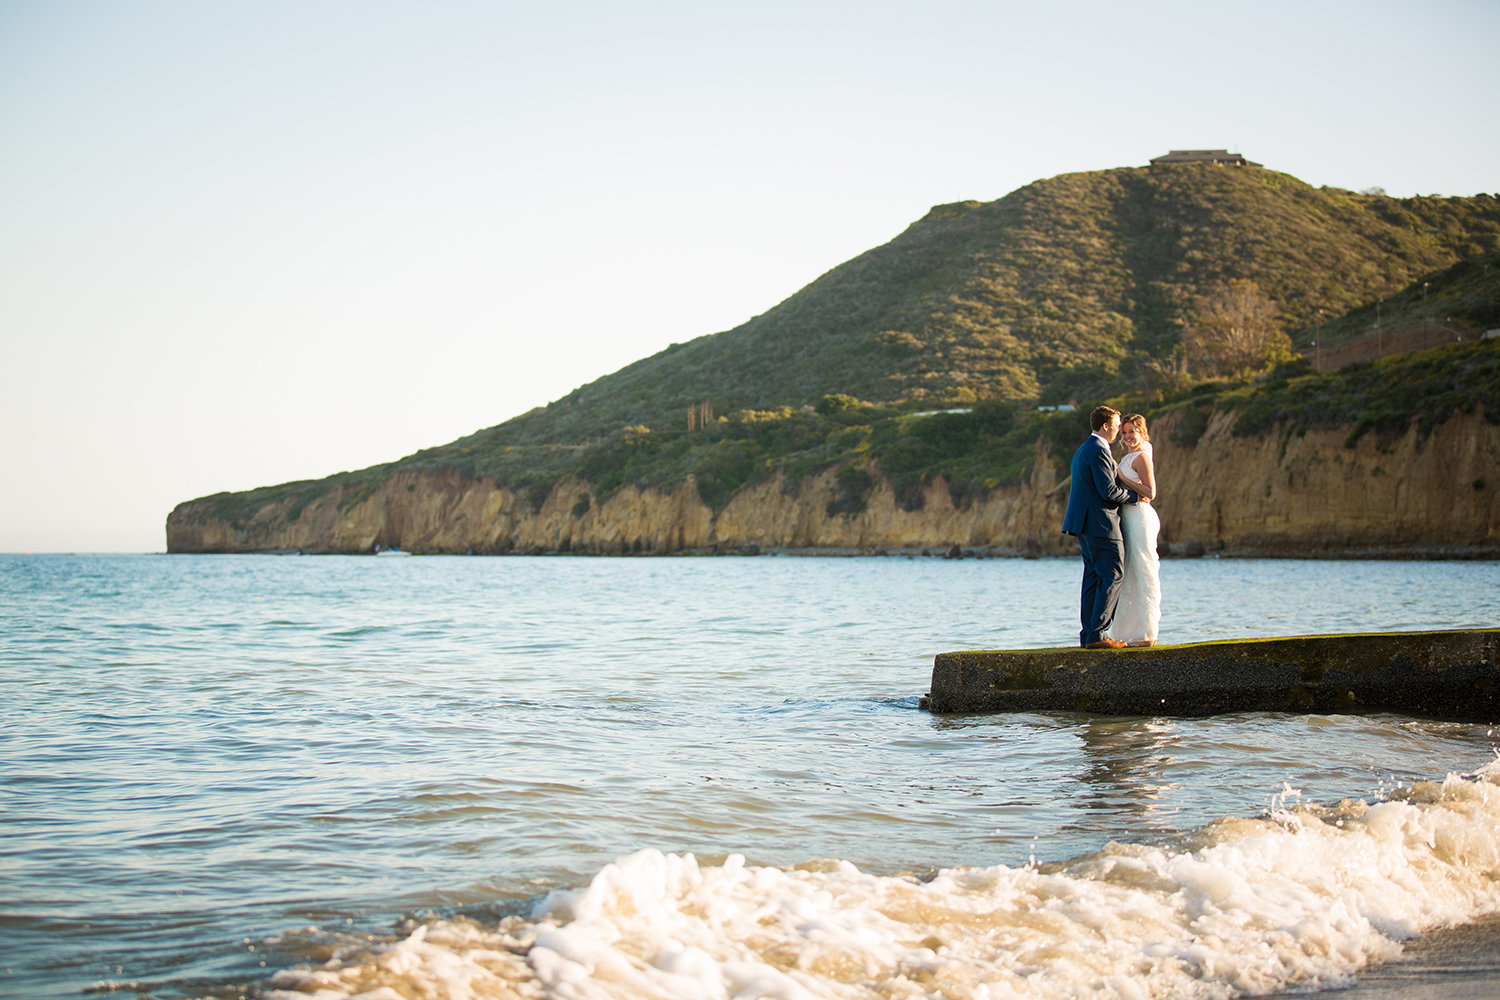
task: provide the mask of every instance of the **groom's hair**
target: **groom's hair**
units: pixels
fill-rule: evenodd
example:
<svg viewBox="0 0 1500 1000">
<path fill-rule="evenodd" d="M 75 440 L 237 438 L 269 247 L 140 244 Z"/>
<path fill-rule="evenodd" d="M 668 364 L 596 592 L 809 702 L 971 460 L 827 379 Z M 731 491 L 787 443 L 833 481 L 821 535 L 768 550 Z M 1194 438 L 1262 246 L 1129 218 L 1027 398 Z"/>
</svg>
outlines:
<svg viewBox="0 0 1500 1000">
<path fill-rule="evenodd" d="M 1102 405 L 1095 408 L 1091 414 L 1091 429 L 1096 432 L 1108 425 L 1113 417 L 1118 415 L 1119 411 L 1106 405 Z"/>
</svg>

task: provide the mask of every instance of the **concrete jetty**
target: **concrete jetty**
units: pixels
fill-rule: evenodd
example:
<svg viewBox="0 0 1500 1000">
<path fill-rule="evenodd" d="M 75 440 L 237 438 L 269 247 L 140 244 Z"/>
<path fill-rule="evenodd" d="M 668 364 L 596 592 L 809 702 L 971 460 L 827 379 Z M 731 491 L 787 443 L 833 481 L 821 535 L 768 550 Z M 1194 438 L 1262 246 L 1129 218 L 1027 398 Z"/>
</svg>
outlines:
<svg viewBox="0 0 1500 1000">
<path fill-rule="evenodd" d="M 1037 711 L 1079 711 L 1099 715 L 1198 716 L 1244 711 L 1318 713 L 1392 712 L 1460 721 L 1500 722 L 1500 629 L 1309 636 L 1209 642 L 1116 650 L 1066 648 L 949 652 L 936 655 L 930 690 L 922 705 L 937 714 Z"/>
</svg>

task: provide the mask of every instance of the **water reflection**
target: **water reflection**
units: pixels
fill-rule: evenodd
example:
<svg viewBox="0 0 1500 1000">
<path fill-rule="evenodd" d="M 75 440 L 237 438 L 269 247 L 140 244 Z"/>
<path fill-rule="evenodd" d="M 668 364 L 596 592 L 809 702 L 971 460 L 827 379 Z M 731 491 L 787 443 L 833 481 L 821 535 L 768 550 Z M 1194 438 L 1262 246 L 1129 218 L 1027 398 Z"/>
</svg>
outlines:
<svg viewBox="0 0 1500 1000">
<path fill-rule="evenodd" d="M 1139 835 L 1143 831 L 1173 831 L 1179 810 L 1169 796 L 1181 786 L 1167 776 L 1174 766 L 1183 740 L 1181 723 L 1159 718 L 1089 719 L 1077 729 L 1082 751 L 1081 766 L 1075 775 L 1082 788 L 1072 804 L 1080 815 L 1064 829 L 1115 830 Z"/>
</svg>

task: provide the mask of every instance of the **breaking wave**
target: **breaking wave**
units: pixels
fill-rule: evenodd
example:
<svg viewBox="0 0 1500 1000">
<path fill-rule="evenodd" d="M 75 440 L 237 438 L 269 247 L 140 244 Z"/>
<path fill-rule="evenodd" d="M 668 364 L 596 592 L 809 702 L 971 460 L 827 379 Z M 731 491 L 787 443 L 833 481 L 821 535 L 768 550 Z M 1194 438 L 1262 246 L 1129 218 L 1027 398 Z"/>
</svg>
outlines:
<svg viewBox="0 0 1500 1000">
<path fill-rule="evenodd" d="M 1405 938 L 1500 911 L 1500 763 L 1499 759 L 1474 774 L 1403 787 L 1382 801 L 1295 806 L 1291 789 L 1265 817 L 1219 820 L 1172 845 L 1110 845 L 1099 852 L 1058 865 L 949 869 L 928 877 L 870 875 L 840 860 L 783 869 L 747 865 L 740 855 L 709 866 L 691 856 L 643 850 L 602 868 L 586 888 L 548 894 L 529 913 L 486 922 L 460 916 L 428 920 L 388 947 L 347 947 L 322 964 L 278 972 L 264 987 L 269 1000 L 418 997 L 593 1000 L 640 998 L 947 998 L 951 1000 L 1008 1000 L 1012 998 L 1219 998 L 1346 986 L 1362 967 L 1397 957 Z"/>
</svg>

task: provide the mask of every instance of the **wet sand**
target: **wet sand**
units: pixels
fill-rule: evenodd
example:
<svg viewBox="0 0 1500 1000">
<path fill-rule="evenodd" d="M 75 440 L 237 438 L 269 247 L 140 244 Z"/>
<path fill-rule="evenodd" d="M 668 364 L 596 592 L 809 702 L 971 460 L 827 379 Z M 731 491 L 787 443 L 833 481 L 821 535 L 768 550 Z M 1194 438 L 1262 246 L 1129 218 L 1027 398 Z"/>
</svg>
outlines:
<svg viewBox="0 0 1500 1000">
<path fill-rule="evenodd" d="M 1365 970 L 1358 975 L 1356 984 L 1350 988 L 1310 995 L 1335 1000 L 1500 1000 L 1500 915 L 1494 915 L 1466 925 L 1432 932 L 1405 943 L 1403 957 L 1394 962 Z M 1310 994 L 1275 994 L 1279 998 L 1298 996 L 1306 1000 Z"/>
</svg>

